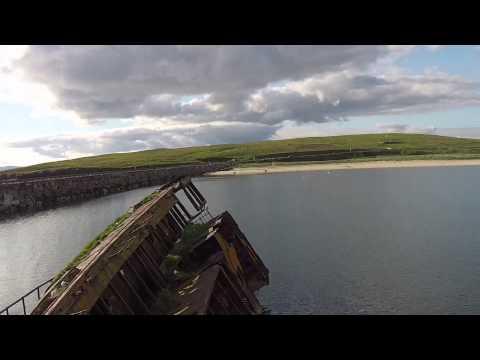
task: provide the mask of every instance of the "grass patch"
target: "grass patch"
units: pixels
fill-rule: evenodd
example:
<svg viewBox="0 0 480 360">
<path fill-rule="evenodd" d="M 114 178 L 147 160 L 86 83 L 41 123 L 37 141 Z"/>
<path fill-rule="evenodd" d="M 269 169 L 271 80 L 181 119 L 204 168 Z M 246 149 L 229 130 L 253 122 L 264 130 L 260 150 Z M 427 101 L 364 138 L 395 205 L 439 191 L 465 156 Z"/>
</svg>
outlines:
<svg viewBox="0 0 480 360">
<path fill-rule="evenodd" d="M 147 203 L 154 199 L 159 193 L 159 191 L 156 191 L 147 196 L 142 200 L 140 202 L 133 206 L 133 210 L 135 211 L 136 210 Z"/>
<path fill-rule="evenodd" d="M 125 213 L 116 219 L 102 232 L 83 248 L 81 252 L 55 277 L 54 282 L 55 282 L 67 272 L 71 269 L 75 267 L 97 246 L 113 232 L 119 228 L 132 214 L 138 208 L 152 200 L 159 192 L 154 192 L 146 197 L 138 203 L 130 210 Z"/>
<path fill-rule="evenodd" d="M 186 243 L 190 243 L 195 240 L 200 236 L 207 233 L 208 230 L 210 226 L 207 224 L 191 224 L 193 223 L 189 224 L 185 227 L 184 232 L 182 236 L 182 242 Z"/>
<path fill-rule="evenodd" d="M 162 273 L 171 281 L 174 282 L 185 280 L 194 275 L 190 272 L 195 266 L 195 265 L 190 257 L 190 252 L 196 241 L 203 235 L 207 233 L 209 226 L 204 224 L 188 224 L 185 228 L 181 239 L 174 247 L 162 263 L 161 268 Z"/>
<path fill-rule="evenodd" d="M 118 229 L 131 214 L 130 213 L 126 213 L 119 217 L 102 232 L 96 238 L 86 245 L 82 251 L 55 277 L 54 282 L 55 282 L 67 272 L 71 269 L 77 266 L 86 256 L 110 234 L 117 229 Z"/>
<path fill-rule="evenodd" d="M 177 255 L 183 258 L 187 257 L 196 241 L 203 235 L 206 235 L 207 231 L 208 231 L 209 225 L 203 224 L 188 224 L 185 228 L 181 240 L 175 246 L 172 250 L 171 254 Z"/>
</svg>

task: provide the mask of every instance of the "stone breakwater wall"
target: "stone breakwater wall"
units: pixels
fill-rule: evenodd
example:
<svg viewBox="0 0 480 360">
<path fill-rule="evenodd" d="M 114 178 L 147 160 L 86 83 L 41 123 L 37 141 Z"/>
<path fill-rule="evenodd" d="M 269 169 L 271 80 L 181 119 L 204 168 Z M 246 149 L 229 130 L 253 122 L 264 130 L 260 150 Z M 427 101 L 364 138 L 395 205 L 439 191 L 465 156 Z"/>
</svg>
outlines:
<svg viewBox="0 0 480 360">
<path fill-rule="evenodd" d="M 17 181 L 0 181 L 0 219 L 51 208 L 76 202 L 139 188 L 160 185 L 184 176 L 195 177 L 206 173 L 232 168 L 230 163 L 211 163 L 210 164 L 190 165 L 152 169 L 120 171 L 79 175 L 32 179 Z"/>
</svg>

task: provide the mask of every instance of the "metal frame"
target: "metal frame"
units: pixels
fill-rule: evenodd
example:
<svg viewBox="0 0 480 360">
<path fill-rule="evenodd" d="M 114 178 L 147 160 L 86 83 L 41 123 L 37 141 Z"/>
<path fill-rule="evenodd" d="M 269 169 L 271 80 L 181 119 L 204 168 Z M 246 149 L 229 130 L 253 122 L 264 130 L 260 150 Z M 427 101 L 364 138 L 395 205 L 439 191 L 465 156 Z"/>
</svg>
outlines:
<svg viewBox="0 0 480 360">
<path fill-rule="evenodd" d="M 27 311 L 25 301 L 25 299 L 35 292 L 37 293 L 37 300 L 40 300 L 41 296 L 40 291 L 41 288 L 47 284 L 50 284 L 54 279 L 55 278 L 50 278 L 50 279 L 42 283 L 21 297 L 17 300 L 1 310 L 0 311 L 0 315 L 11 315 L 8 310 L 10 309 L 17 304 L 21 302 L 22 303 L 23 311 L 23 315 L 27 315 Z"/>
<path fill-rule="evenodd" d="M 190 219 L 190 223 L 199 224 L 199 223 L 204 224 L 206 224 L 210 222 L 214 217 L 210 212 L 207 206 L 193 217 Z"/>
</svg>

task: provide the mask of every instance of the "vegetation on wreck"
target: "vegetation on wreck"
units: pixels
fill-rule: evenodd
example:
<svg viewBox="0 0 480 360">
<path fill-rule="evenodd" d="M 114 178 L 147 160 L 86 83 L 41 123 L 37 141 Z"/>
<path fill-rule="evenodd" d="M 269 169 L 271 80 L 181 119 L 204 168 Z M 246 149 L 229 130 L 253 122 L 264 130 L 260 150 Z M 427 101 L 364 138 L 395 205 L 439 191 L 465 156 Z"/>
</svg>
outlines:
<svg viewBox="0 0 480 360">
<path fill-rule="evenodd" d="M 161 290 L 157 295 L 158 298 L 154 306 L 155 311 L 159 313 L 170 313 L 177 305 L 175 290 L 177 285 L 192 278 L 195 274 L 194 270 L 196 266 L 190 259 L 189 254 L 196 241 L 202 236 L 207 234 L 209 226 L 205 224 L 194 224 L 192 223 L 187 225 L 181 238 L 164 260 L 161 265 L 160 270 L 164 275 L 168 282 L 168 287 Z M 55 278 L 53 282 L 54 284 L 67 273 L 74 268 L 90 254 L 93 249 L 94 249 L 113 232 L 121 227 L 134 211 L 153 200 L 159 192 L 155 191 L 136 204 L 112 223 L 94 239 L 86 245 L 83 249 Z M 64 290 L 62 284 L 55 285 L 57 294 Z"/>
<path fill-rule="evenodd" d="M 167 287 L 161 290 L 157 296 L 157 300 L 152 309 L 154 313 L 170 314 L 178 305 L 178 301 L 176 291 L 178 285 L 190 280 L 197 274 L 195 270 L 197 265 L 191 259 L 189 255 L 192 248 L 200 237 L 207 234 L 209 226 L 204 224 L 197 224 L 189 223 L 185 228 L 181 239 L 177 242 L 173 248 L 163 261 L 160 267 L 160 271 L 168 282 Z"/>
<path fill-rule="evenodd" d="M 181 256 L 188 254 L 192 247 L 199 238 L 207 234 L 210 226 L 207 224 L 199 224 L 189 223 L 185 228 L 181 239 L 172 250 L 172 254 L 177 254 Z"/>
<path fill-rule="evenodd" d="M 133 212 L 142 206 L 154 199 L 158 192 L 156 191 L 147 196 L 134 206 L 125 213 L 116 219 L 103 231 L 83 248 L 81 252 L 56 276 L 53 282 L 55 283 L 59 279 L 67 272 L 78 265 L 81 261 L 85 259 L 90 252 L 112 233 L 116 230 L 130 217 Z"/>
<path fill-rule="evenodd" d="M 159 193 L 159 191 L 154 191 L 154 192 L 147 196 L 142 200 L 133 206 L 133 210 L 135 211 L 136 210 L 147 203 L 154 199 Z"/>
<path fill-rule="evenodd" d="M 190 223 L 185 228 L 181 239 L 177 242 L 172 250 L 166 257 L 161 266 L 162 273 L 173 283 L 177 283 L 186 280 L 194 275 L 193 272 L 196 265 L 191 259 L 190 254 L 192 248 L 198 239 L 207 234 L 209 225 L 203 224 L 196 224 Z"/>
</svg>

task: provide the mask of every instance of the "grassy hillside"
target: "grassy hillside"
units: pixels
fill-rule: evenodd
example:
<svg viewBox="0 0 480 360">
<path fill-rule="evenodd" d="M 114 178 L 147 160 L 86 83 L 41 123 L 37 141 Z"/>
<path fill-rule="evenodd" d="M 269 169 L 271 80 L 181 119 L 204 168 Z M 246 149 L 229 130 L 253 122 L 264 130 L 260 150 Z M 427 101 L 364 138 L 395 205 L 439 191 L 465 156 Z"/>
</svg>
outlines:
<svg viewBox="0 0 480 360">
<path fill-rule="evenodd" d="M 430 156 L 434 154 L 439 154 L 444 157 L 451 155 L 456 158 L 480 156 L 480 140 L 466 139 L 429 135 L 410 134 L 370 134 L 366 135 L 353 135 L 345 136 L 304 138 L 274 141 L 267 141 L 234 145 L 219 145 L 185 148 L 152 150 L 130 153 L 121 153 L 81 158 L 72 160 L 46 163 L 28 167 L 22 168 L 21 172 L 44 170 L 79 168 L 119 168 L 153 166 L 168 166 L 213 161 L 223 161 L 235 159 L 238 164 L 252 163 L 266 161 L 308 161 L 331 160 L 372 156 L 391 156 L 404 158 L 410 156 Z"/>
</svg>

